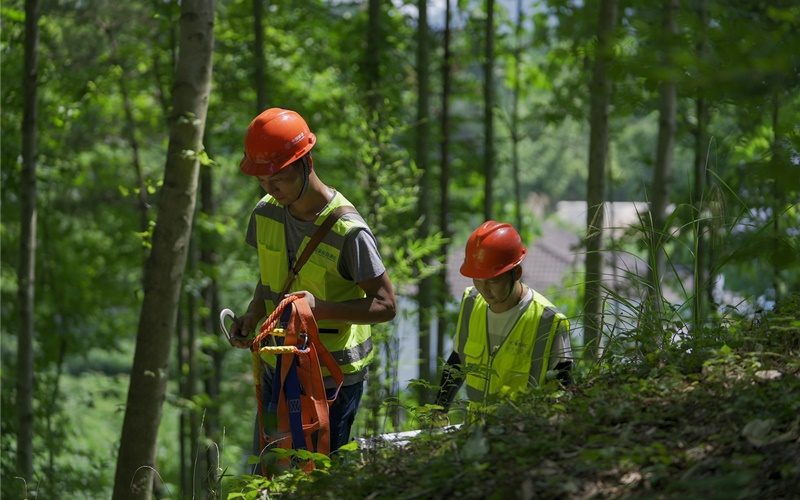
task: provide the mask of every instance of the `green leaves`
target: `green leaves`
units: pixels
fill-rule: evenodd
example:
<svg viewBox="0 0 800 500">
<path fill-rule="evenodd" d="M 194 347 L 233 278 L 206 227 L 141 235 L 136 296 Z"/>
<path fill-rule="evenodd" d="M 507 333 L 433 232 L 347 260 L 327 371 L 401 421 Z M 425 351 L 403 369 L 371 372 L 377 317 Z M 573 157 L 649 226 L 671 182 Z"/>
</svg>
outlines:
<svg viewBox="0 0 800 500">
<path fill-rule="evenodd" d="M 490 449 L 489 441 L 480 427 L 475 427 L 460 450 L 460 457 L 463 461 L 468 462 L 479 461 L 487 455 Z"/>
</svg>

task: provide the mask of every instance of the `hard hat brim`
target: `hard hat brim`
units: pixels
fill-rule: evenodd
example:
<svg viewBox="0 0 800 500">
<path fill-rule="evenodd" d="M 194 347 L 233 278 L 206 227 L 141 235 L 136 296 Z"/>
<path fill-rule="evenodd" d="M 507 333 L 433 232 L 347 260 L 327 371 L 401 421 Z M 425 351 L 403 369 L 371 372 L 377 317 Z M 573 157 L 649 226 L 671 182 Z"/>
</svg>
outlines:
<svg viewBox="0 0 800 500">
<path fill-rule="evenodd" d="M 517 266 L 520 265 L 527 255 L 527 251 L 525 250 L 519 259 L 519 260 L 511 264 L 505 266 L 499 269 L 487 270 L 476 269 L 468 265 L 466 261 L 462 265 L 460 268 L 460 272 L 464 277 L 472 279 L 492 279 L 512 270 Z"/>
<path fill-rule="evenodd" d="M 265 176 L 272 175 L 281 169 L 279 168 L 275 168 L 273 164 L 261 164 L 253 162 L 245 155 L 241 161 L 239 167 L 241 172 L 247 175 L 254 176 Z"/>
</svg>

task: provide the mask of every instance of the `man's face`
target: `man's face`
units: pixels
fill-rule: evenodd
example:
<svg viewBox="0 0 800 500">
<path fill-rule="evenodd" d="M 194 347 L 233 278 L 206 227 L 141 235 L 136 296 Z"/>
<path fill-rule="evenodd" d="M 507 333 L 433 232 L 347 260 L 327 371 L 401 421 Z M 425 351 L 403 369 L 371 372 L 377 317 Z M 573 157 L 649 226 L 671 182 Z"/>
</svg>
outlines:
<svg viewBox="0 0 800 500">
<path fill-rule="evenodd" d="M 269 194 L 275 198 L 278 203 L 285 206 L 290 204 L 297 200 L 303 187 L 302 162 L 296 162 L 269 176 L 258 176 L 257 179 L 261 187 Z"/>
<path fill-rule="evenodd" d="M 510 301 L 514 285 L 514 281 L 511 273 L 507 272 L 490 279 L 473 279 L 474 286 L 488 304 L 493 311 L 501 312 L 507 308 L 505 303 Z M 516 305 L 516 297 L 513 297 L 514 303 L 510 306 Z"/>
</svg>

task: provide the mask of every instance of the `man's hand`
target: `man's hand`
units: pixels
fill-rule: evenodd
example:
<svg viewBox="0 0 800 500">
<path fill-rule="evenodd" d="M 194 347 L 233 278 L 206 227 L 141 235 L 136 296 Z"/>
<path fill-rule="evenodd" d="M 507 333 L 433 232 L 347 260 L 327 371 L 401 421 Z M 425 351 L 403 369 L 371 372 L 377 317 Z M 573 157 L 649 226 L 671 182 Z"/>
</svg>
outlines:
<svg viewBox="0 0 800 500">
<path fill-rule="evenodd" d="M 230 342 L 234 347 L 244 349 L 249 349 L 252 345 L 255 335 L 255 327 L 258 321 L 253 319 L 253 315 L 247 313 L 239 318 L 235 318 L 231 326 L 229 334 L 230 336 Z"/>
<path fill-rule="evenodd" d="M 305 290 L 300 291 L 287 294 L 287 297 L 292 295 L 301 297 L 306 301 L 311 311 L 314 315 L 317 320 L 317 314 L 315 313 L 316 301 L 315 296 L 311 293 Z"/>
</svg>

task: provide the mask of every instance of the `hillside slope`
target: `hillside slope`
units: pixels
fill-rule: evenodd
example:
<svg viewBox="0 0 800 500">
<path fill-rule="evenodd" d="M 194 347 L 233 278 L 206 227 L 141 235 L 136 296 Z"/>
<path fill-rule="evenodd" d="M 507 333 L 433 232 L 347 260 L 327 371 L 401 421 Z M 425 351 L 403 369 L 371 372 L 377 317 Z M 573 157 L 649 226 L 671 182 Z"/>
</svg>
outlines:
<svg viewBox="0 0 800 500">
<path fill-rule="evenodd" d="M 476 423 L 450 433 L 418 438 L 405 447 L 347 451 L 330 469 L 307 477 L 294 473 L 268 484 L 269 497 L 360 499 L 465 498 L 469 499 L 598 498 L 758 498 L 781 499 L 800 498 L 800 297 L 796 297 L 757 321 L 744 319 L 665 352 L 653 353 L 631 364 L 604 367 L 599 375 L 557 392 L 541 390 L 495 408 Z"/>
</svg>

